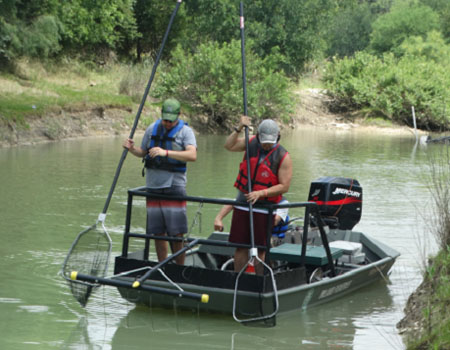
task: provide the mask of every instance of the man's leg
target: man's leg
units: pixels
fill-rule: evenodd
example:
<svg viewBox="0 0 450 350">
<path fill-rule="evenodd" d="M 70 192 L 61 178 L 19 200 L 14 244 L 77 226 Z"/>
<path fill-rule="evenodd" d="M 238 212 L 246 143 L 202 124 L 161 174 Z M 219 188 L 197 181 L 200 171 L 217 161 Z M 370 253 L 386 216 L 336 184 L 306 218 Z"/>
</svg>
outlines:
<svg viewBox="0 0 450 350">
<path fill-rule="evenodd" d="M 183 248 L 184 246 L 184 242 L 182 241 L 173 241 L 171 242 L 172 254 L 173 254 L 177 252 Z M 185 253 L 183 253 L 181 254 L 175 258 L 175 262 L 180 265 L 183 265 L 185 261 Z M 183 234 L 179 234 L 175 236 L 178 237 L 182 238 L 183 236 Z"/>
<path fill-rule="evenodd" d="M 155 246 L 158 259 L 159 263 L 168 257 L 168 245 L 167 241 L 163 240 L 155 240 Z M 165 234 L 158 234 L 158 236 L 165 236 Z"/>
<path fill-rule="evenodd" d="M 256 261 L 255 266 L 255 270 L 256 274 L 261 275 L 263 275 L 264 271 L 264 265 L 262 264 L 258 261 Z M 259 249 L 258 250 L 258 257 L 263 261 L 265 261 L 265 254 L 266 254 L 265 250 Z"/>
<path fill-rule="evenodd" d="M 161 207 L 166 229 L 167 234 L 172 237 L 183 238 L 184 232 L 188 231 L 186 207 L 186 201 L 165 200 L 163 206 Z M 186 194 L 185 188 L 181 186 L 174 186 L 165 192 L 165 193 L 177 196 L 185 196 Z M 177 252 L 184 247 L 184 241 L 171 241 L 170 244 L 172 254 Z M 175 262 L 180 265 L 184 264 L 185 258 L 185 252 L 175 258 Z"/>
<path fill-rule="evenodd" d="M 245 265 L 248 261 L 249 259 L 249 255 L 248 249 L 244 248 L 236 248 L 234 256 L 234 268 L 235 272 L 239 272 Z"/>
</svg>

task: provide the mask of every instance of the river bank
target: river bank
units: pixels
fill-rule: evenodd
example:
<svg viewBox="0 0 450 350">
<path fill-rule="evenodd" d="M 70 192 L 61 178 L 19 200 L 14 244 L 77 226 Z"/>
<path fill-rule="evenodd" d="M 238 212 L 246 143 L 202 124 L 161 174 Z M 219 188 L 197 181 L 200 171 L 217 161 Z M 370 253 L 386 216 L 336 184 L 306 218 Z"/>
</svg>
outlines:
<svg viewBox="0 0 450 350">
<path fill-rule="evenodd" d="M 110 106 L 81 107 L 66 109 L 61 108 L 44 116 L 34 116 L 27 118 L 26 123 L 9 121 L 0 118 L 0 147 L 9 147 L 56 141 L 73 138 L 128 134 L 134 120 L 138 105 L 132 107 Z M 287 128 L 318 128 L 333 129 L 345 131 L 365 130 L 381 133 L 414 135 L 414 130 L 405 126 L 391 125 L 382 125 L 347 114 L 338 114 L 329 112 L 327 105 L 327 97 L 323 90 L 315 88 L 308 88 L 294 92 L 297 98 L 295 111 L 289 123 L 282 127 Z M 208 132 L 212 133 L 226 132 L 229 130 L 211 130 L 207 122 L 207 116 L 189 115 L 184 115 L 196 132 L 200 134 Z M 137 133 L 143 132 L 148 125 L 159 116 L 159 110 L 155 107 L 145 107 L 138 125 Z M 421 130 L 417 133 L 424 134 Z"/>
</svg>

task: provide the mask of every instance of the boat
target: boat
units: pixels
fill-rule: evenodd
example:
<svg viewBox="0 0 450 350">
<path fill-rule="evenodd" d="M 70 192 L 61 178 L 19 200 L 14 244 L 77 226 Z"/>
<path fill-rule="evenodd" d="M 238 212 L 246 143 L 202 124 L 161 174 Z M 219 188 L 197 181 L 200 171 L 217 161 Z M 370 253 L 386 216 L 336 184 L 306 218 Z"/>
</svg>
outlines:
<svg viewBox="0 0 450 350">
<path fill-rule="evenodd" d="M 174 259 L 179 253 L 170 256 L 161 263 L 152 259 L 149 253 L 150 241 L 154 239 L 177 240 L 182 238 L 156 236 L 132 231 L 132 219 L 135 200 L 149 197 L 219 205 L 228 204 L 248 205 L 231 200 L 188 196 L 179 198 L 152 194 L 144 187 L 129 189 L 126 220 L 121 255 L 114 258 L 114 276 L 106 278 L 77 274 L 71 279 L 116 286 L 122 297 L 130 302 L 154 307 L 194 309 L 204 312 L 232 314 L 237 322 L 245 322 L 274 319 L 278 313 L 294 310 L 304 310 L 343 297 L 381 279 L 386 280 L 390 270 L 400 254 L 394 249 L 364 233 L 352 229 L 360 221 L 362 206 L 362 189 L 356 180 L 336 177 L 323 177 L 311 183 L 308 201 L 268 205 L 269 212 L 274 212 L 278 207 L 304 210 L 303 217 L 293 219 L 285 236 L 274 243 L 271 233 L 272 218 L 269 214 L 268 233 L 268 248 L 258 247 L 266 250 L 265 272 L 260 275 L 250 271 L 248 264 L 243 271 L 235 272 L 233 268 L 233 254 L 236 247 L 253 247 L 228 242 L 228 232 L 213 232 L 206 238 L 184 237 L 186 258 L 184 266 L 175 264 Z"/>
</svg>

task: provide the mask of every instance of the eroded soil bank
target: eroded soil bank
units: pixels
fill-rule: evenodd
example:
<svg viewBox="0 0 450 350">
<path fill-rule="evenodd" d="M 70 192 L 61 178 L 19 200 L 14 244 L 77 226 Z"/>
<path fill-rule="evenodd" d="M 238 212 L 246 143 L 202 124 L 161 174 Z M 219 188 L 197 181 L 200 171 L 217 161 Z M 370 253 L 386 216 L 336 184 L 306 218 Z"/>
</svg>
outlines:
<svg viewBox="0 0 450 350">
<path fill-rule="evenodd" d="M 30 145 L 43 142 L 52 142 L 64 139 L 73 138 L 125 134 L 129 133 L 137 112 L 137 105 L 133 110 L 104 107 L 70 110 L 64 110 L 41 117 L 32 117 L 27 119 L 26 124 L 18 124 L 0 119 L 0 147 L 8 147 L 20 145 Z M 356 128 L 372 130 L 379 133 L 404 134 L 413 134 L 413 130 L 403 126 L 396 126 L 382 127 L 374 125 L 367 125 L 364 121 L 348 114 L 338 114 L 329 112 L 327 105 L 327 96 L 319 89 L 303 89 L 295 93 L 298 98 L 295 114 L 291 117 L 291 122 L 284 127 L 295 128 L 303 126 L 331 129 L 351 130 Z M 210 132 L 224 132 L 223 127 L 218 130 L 211 130 L 211 126 L 207 127 L 207 117 L 195 115 L 187 118 L 197 133 Z M 158 118 L 158 111 L 154 110 L 151 111 L 144 109 L 138 127 L 138 132 L 142 132 L 154 118 Z"/>
</svg>

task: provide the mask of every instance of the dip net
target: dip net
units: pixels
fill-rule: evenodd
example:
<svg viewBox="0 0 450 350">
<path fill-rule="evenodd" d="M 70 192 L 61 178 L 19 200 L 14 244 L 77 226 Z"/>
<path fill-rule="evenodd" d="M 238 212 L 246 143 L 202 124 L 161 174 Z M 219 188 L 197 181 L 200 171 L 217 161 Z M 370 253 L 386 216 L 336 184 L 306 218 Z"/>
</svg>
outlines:
<svg viewBox="0 0 450 350">
<path fill-rule="evenodd" d="M 98 227 L 98 222 L 94 225 L 83 231 L 76 237 L 62 266 L 61 273 L 69 284 L 71 292 L 75 298 L 83 307 L 86 306 L 88 299 L 94 288 L 100 285 L 92 283 L 76 280 L 72 280 L 71 276 L 73 272 L 81 273 L 97 277 L 104 277 L 107 272 L 112 245 L 111 239 L 102 222 L 101 228 Z"/>
</svg>

